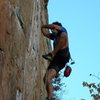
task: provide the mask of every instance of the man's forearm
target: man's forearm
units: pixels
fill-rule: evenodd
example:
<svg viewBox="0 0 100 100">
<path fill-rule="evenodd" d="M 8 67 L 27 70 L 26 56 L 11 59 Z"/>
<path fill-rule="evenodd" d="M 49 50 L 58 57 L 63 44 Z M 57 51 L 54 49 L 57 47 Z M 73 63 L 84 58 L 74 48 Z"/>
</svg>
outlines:
<svg viewBox="0 0 100 100">
<path fill-rule="evenodd" d="M 45 36 L 50 39 L 50 32 L 49 34 L 48 30 L 45 29 L 45 25 L 44 24 L 41 28 L 41 30 L 44 36 Z"/>
<path fill-rule="evenodd" d="M 59 45 L 52 51 L 52 55 L 55 56 L 56 54 L 62 47 L 63 46 Z"/>
<path fill-rule="evenodd" d="M 42 28 L 54 29 L 54 26 L 51 24 L 47 25 L 42 25 Z"/>
<path fill-rule="evenodd" d="M 55 56 L 58 51 L 61 50 L 65 43 L 64 40 L 60 40 L 56 47 L 55 48 L 52 52 L 52 55 Z"/>
</svg>

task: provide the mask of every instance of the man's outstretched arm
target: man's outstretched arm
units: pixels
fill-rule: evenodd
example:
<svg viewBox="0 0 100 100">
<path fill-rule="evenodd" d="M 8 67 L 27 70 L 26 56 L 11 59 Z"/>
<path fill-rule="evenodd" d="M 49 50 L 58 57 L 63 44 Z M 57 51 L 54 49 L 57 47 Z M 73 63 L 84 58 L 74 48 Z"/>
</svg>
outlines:
<svg viewBox="0 0 100 100">
<path fill-rule="evenodd" d="M 42 25 L 42 28 L 53 29 L 55 28 L 53 24 L 50 24 L 46 25 Z"/>
<path fill-rule="evenodd" d="M 45 37 L 50 38 L 50 34 L 48 30 L 49 29 L 54 29 L 54 26 L 51 24 L 47 25 L 42 25 L 41 30 L 44 36 L 47 36 Z"/>
</svg>

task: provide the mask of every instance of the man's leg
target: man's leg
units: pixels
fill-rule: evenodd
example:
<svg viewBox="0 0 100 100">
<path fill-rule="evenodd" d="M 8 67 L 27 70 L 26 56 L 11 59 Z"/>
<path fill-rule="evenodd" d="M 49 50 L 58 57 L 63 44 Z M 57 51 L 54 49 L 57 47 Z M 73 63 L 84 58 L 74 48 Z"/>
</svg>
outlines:
<svg viewBox="0 0 100 100">
<path fill-rule="evenodd" d="M 56 70 L 54 69 L 48 69 L 47 73 L 46 74 L 47 79 L 46 84 L 46 88 L 48 95 L 49 98 L 53 97 L 53 91 L 52 80 L 57 74 Z"/>
</svg>

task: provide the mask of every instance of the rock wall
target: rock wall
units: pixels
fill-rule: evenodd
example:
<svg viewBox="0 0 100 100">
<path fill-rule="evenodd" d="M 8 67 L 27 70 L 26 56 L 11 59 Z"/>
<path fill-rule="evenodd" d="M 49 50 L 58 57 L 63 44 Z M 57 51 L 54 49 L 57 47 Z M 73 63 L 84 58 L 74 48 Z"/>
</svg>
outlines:
<svg viewBox="0 0 100 100">
<path fill-rule="evenodd" d="M 46 95 L 45 86 L 43 82 L 43 77 L 45 73 L 47 66 L 47 61 L 46 61 L 40 56 L 44 53 L 49 51 L 50 50 L 49 41 L 42 35 L 41 30 L 41 25 L 44 24 L 48 23 L 48 17 L 47 8 L 48 0 L 0 0 L 0 100 L 43 100 Z"/>
</svg>

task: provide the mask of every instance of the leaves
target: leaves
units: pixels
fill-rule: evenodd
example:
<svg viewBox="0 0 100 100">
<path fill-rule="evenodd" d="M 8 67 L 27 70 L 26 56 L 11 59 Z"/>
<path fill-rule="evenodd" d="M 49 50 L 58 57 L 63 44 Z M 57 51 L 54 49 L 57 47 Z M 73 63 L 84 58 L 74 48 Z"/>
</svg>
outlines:
<svg viewBox="0 0 100 100">
<path fill-rule="evenodd" d="M 93 96 L 94 100 L 100 100 L 100 95 L 98 94 L 94 94 L 90 95 Z"/>
<path fill-rule="evenodd" d="M 99 100 L 100 98 L 100 83 L 96 84 L 94 83 L 90 83 L 90 84 L 86 82 L 83 82 L 83 87 L 88 87 L 89 89 L 89 91 L 91 95 L 94 99 L 95 100 Z M 97 93 L 97 94 L 96 95 L 96 93 Z"/>
<path fill-rule="evenodd" d="M 91 94 L 95 91 L 93 89 L 90 89 L 90 94 Z"/>
<path fill-rule="evenodd" d="M 83 83 L 83 87 L 87 87 L 89 90 L 90 94 L 93 98 L 95 100 L 100 100 L 100 83 L 96 84 L 97 83 L 92 83 L 88 84 L 90 83 L 84 81 Z M 100 73 L 99 72 L 98 76 L 94 74 L 92 74 L 88 75 L 96 78 L 99 80 L 100 80 L 100 75 L 99 77 Z"/>
</svg>

